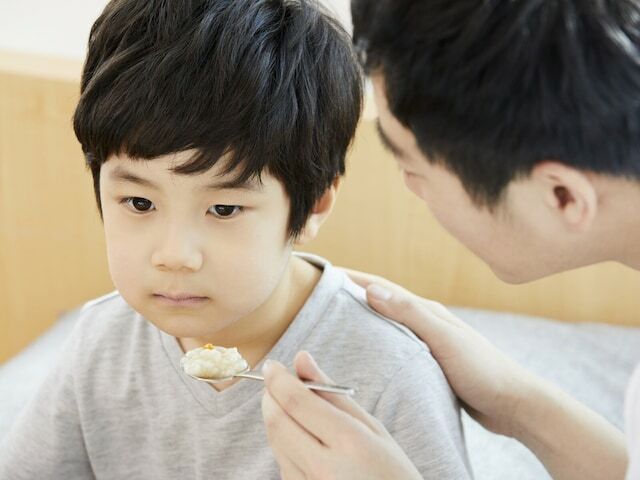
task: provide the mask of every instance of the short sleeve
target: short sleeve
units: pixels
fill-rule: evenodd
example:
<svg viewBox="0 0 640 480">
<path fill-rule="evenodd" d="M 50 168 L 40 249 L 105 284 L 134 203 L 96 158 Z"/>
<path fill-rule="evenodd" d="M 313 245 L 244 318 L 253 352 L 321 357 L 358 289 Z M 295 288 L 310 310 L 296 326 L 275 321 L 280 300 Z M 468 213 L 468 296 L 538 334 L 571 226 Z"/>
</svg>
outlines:
<svg viewBox="0 0 640 480">
<path fill-rule="evenodd" d="M 460 417 L 459 405 L 439 366 L 428 352 L 422 350 L 396 372 L 378 401 L 373 413 L 383 424 L 412 461 L 425 479 L 468 479 L 473 478 L 465 447 Z"/>
<path fill-rule="evenodd" d="M 64 346 L 62 355 L 36 394 L 24 409 L 3 441 L 0 451 L 0 478 L 16 480 L 40 478 L 63 479 L 79 478 L 88 479 L 94 478 L 84 444 L 75 390 L 74 373 L 76 345 L 79 340 L 79 333 L 77 327 Z"/>
</svg>

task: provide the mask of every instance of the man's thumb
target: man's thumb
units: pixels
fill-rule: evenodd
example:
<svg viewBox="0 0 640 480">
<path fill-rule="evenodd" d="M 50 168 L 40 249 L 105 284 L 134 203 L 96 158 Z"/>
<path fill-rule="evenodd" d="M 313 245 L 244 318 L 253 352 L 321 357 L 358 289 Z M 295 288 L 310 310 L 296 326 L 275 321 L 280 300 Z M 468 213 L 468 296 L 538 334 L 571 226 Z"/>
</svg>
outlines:
<svg viewBox="0 0 640 480">
<path fill-rule="evenodd" d="M 383 316 L 404 324 L 409 319 L 405 318 L 410 314 L 408 307 L 408 301 L 405 295 L 396 295 L 390 290 L 378 284 L 372 284 L 367 287 L 367 300 L 370 306 Z"/>
<path fill-rule="evenodd" d="M 435 303 L 430 307 L 414 295 L 408 292 L 394 292 L 378 284 L 370 284 L 367 289 L 367 301 L 372 308 L 382 315 L 388 318 L 406 326 L 425 342 L 429 344 L 440 339 L 445 338 L 450 334 L 453 325 L 459 325 L 463 323 L 457 319 L 441 305 Z"/>
<path fill-rule="evenodd" d="M 388 290 L 380 285 L 375 283 L 368 286 L 367 291 L 367 297 L 369 301 L 372 301 L 376 304 L 381 304 L 391 299 L 392 293 Z"/>
</svg>

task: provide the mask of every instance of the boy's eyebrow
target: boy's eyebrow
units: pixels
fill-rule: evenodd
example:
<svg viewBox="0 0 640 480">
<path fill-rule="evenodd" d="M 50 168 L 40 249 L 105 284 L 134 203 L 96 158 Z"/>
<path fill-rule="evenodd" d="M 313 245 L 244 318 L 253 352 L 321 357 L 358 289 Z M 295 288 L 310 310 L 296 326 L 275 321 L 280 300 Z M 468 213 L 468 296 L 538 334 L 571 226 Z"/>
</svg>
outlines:
<svg viewBox="0 0 640 480">
<path fill-rule="evenodd" d="M 255 192 L 259 192 L 263 190 L 262 185 L 260 182 L 252 178 L 245 180 L 240 179 L 242 178 L 236 178 L 229 180 L 223 180 L 215 181 L 202 187 L 206 190 L 218 190 L 233 189 L 246 190 Z"/>
<path fill-rule="evenodd" d="M 215 181 L 202 187 L 202 189 L 207 190 L 239 189 L 258 192 L 262 190 L 262 186 L 259 182 L 252 179 L 244 180 L 237 178 L 236 179 Z M 151 181 L 138 176 L 121 166 L 116 166 L 110 173 L 110 178 L 115 181 L 120 182 L 128 182 L 155 189 L 158 189 L 157 185 Z"/>
<path fill-rule="evenodd" d="M 128 182 L 151 188 L 158 189 L 158 187 L 152 182 L 146 179 L 140 177 L 134 174 L 121 166 L 117 166 L 111 171 L 109 175 L 112 180 L 119 182 Z"/>
<path fill-rule="evenodd" d="M 379 118 L 375 121 L 376 129 L 383 145 L 386 149 L 394 155 L 398 157 L 404 157 L 402 150 L 394 144 L 383 130 L 380 122 Z"/>
</svg>

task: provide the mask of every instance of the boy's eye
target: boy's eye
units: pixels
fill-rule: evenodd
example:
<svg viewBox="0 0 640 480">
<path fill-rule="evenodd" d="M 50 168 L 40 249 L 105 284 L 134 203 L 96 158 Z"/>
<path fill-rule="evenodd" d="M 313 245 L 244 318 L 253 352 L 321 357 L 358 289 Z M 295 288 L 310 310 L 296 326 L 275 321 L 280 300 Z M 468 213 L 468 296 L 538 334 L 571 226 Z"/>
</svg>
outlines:
<svg viewBox="0 0 640 480">
<path fill-rule="evenodd" d="M 230 218 L 235 216 L 242 211 L 242 207 L 234 205 L 215 205 L 209 208 L 209 212 L 215 216 L 219 218 Z"/>
<path fill-rule="evenodd" d="M 125 201 L 123 202 L 133 209 L 138 212 L 146 212 L 155 209 L 155 207 L 151 201 L 147 199 L 140 197 L 130 197 L 123 200 Z"/>
</svg>

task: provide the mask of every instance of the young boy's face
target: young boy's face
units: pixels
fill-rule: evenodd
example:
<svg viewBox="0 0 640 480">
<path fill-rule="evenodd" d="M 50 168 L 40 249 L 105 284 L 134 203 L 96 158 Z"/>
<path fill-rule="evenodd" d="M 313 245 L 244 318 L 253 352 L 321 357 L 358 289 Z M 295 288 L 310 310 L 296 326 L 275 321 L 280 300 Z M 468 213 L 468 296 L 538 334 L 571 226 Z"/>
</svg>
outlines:
<svg viewBox="0 0 640 480">
<path fill-rule="evenodd" d="M 147 161 L 113 156 L 101 166 L 100 191 L 110 272 L 115 285 L 125 300 L 147 319 L 169 334 L 178 337 L 207 338 L 253 312 L 269 298 L 281 279 L 289 261 L 292 247 L 288 232 L 290 203 L 282 184 L 264 171 L 261 180 L 230 188 L 227 184 L 234 179 L 233 174 L 220 175 L 226 163 L 221 159 L 210 171 L 192 175 L 175 174 L 172 169 L 190 159 L 194 152 L 184 152 Z"/>
</svg>

